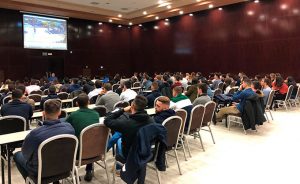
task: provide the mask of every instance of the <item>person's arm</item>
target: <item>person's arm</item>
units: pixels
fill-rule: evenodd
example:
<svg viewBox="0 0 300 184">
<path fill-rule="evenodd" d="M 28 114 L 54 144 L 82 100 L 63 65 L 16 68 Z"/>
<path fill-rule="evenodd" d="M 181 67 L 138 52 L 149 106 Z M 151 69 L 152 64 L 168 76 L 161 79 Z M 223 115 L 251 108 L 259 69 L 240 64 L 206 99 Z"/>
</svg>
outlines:
<svg viewBox="0 0 300 184">
<path fill-rule="evenodd" d="M 239 100 L 243 98 L 245 94 L 244 95 L 243 91 L 238 91 L 233 95 L 232 100 L 235 101 Z"/>
<path fill-rule="evenodd" d="M 35 138 L 32 134 L 31 132 L 30 134 L 28 134 L 24 140 L 22 147 L 22 153 L 26 161 L 30 160 L 31 159 L 34 152 L 38 147 L 38 143 Z"/>
<path fill-rule="evenodd" d="M 115 131 L 117 131 L 123 133 L 124 131 L 124 130 L 128 129 L 128 125 L 126 119 L 122 118 L 119 117 L 125 113 L 124 109 L 120 109 L 115 112 L 108 114 L 104 120 L 104 124 L 109 128 Z M 127 106 L 125 109 L 128 108 Z"/>
<path fill-rule="evenodd" d="M 104 102 L 102 97 L 104 97 L 102 95 L 98 95 L 98 97 L 97 97 L 95 105 L 104 105 Z"/>
</svg>

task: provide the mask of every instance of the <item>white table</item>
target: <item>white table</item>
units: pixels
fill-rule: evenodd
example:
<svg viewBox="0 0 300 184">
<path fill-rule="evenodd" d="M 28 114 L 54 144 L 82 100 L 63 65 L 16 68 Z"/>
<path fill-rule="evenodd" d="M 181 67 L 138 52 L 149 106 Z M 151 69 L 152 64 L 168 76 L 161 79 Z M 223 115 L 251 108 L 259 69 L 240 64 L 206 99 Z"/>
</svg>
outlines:
<svg viewBox="0 0 300 184">
<path fill-rule="evenodd" d="M 65 99 L 60 101 L 63 103 L 71 103 L 73 99 Z M 40 102 L 35 102 L 35 106 L 40 106 Z"/>
</svg>

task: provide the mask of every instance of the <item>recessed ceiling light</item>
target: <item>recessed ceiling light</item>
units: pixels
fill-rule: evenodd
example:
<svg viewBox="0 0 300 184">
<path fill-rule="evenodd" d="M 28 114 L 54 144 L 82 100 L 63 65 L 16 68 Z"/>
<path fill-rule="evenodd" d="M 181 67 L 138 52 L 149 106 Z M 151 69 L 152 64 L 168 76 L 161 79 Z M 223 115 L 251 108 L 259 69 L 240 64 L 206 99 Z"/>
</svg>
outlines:
<svg viewBox="0 0 300 184">
<path fill-rule="evenodd" d="M 129 22 L 130 27 L 133 23 L 131 22 Z"/>
<path fill-rule="evenodd" d="M 104 23 L 100 22 L 99 21 L 98 25 L 102 25 Z"/>
<path fill-rule="evenodd" d="M 164 20 L 168 22 L 169 20 L 170 19 L 166 19 Z"/>
<path fill-rule="evenodd" d="M 192 12 L 191 14 L 190 12 L 189 16 L 193 16 Z"/>
<path fill-rule="evenodd" d="M 121 18 L 122 16 L 122 14 L 118 14 L 118 17 Z"/>
<path fill-rule="evenodd" d="M 119 28 L 123 27 L 121 26 L 123 25 L 118 25 Z"/>
<path fill-rule="evenodd" d="M 246 13 L 250 16 L 254 15 L 254 12 L 253 11 L 249 11 Z"/>
<path fill-rule="evenodd" d="M 156 16 L 155 19 L 158 20 L 159 18 L 159 16 Z"/>
<path fill-rule="evenodd" d="M 113 22 L 113 20 L 111 19 L 109 19 L 109 22 Z"/>
<path fill-rule="evenodd" d="M 172 7 L 173 6 L 169 5 L 168 4 L 167 9 L 171 9 Z"/>
<path fill-rule="evenodd" d="M 196 0 L 196 2 L 200 2 L 202 0 Z"/>
<path fill-rule="evenodd" d="M 280 9 L 285 10 L 288 8 L 287 4 L 282 4 L 280 7 Z"/>
<path fill-rule="evenodd" d="M 255 0 L 254 3 L 259 3 L 259 0 Z"/>
<path fill-rule="evenodd" d="M 142 24 L 139 24 L 139 27 L 142 27 Z"/>
<path fill-rule="evenodd" d="M 171 23 L 168 22 L 163 23 L 167 26 Z"/>
<path fill-rule="evenodd" d="M 183 15 L 181 14 L 185 13 L 181 10 L 180 12 L 179 10 L 179 14 Z"/>
<path fill-rule="evenodd" d="M 147 15 L 147 11 L 143 11 L 143 15 Z"/>
<path fill-rule="evenodd" d="M 215 6 L 212 4 L 211 4 L 207 7 L 212 8 Z"/>
<path fill-rule="evenodd" d="M 224 9 L 220 7 L 220 8 L 217 9 L 220 10 L 220 11 Z"/>
<path fill-rule="evenodd" d="M 163 0 L 159 0 L 158 3 L 159 4 L 165 3 L 165 1 Z"/>
<path fill-rule="evenodd" d="M 154 26 L 154 29 L 158 30 L 160 28 L 158 26 Z"/>
<path fill-rule="evenodd" d="M 98 29 L 100 30 L 98 31 L 102 33 L 104 31 L 102 29 Z"/>
</svg>

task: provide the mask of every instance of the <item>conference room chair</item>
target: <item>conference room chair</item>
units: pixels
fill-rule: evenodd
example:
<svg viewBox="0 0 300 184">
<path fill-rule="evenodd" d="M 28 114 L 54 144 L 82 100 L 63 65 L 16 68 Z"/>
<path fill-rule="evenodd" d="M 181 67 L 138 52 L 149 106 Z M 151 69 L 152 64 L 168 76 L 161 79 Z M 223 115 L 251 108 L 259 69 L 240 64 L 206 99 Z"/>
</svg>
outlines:
<svg viewBox="0 0 300 184">
<path fill-rule="evenodd" d="M 177 116 L 172 116 L 168 118 L 161 124 L 166 127 L 167 131 L 167 144 L 166 157 L 167 155 L 169 155 L 175 157 L 177 162 L 178 168 L 180 175 L 182 175 L 182 171 L 181 170 L 179 161 L 177 153 L 178 141 L 181 140 L 180 137 L 181 130 L 182 124 L 183 121 L 181 117 Z M 168 154 L 170 151 L 174 151 L 174 155 Z M 167 156 L 166 158 L 166 162 L 167 160 Z"/>
<path fill-rule="evenodd" d="M 116 84 L 112 85 L 112 91 L 114 92 L 119 88 L 120 84 Z"/>
<path fill-rule="evenodd" d="M 95 104 L 98 97 L 98 95 L 94 96 L 89 100 L 90 102 L 90 104 Z"/>
<path fill-rule="evenodd" d="M 222 90 L 219 88 L 217 88 L 214 92 L 214 96 L 217 96 L 222 94 Z"/>
<path fill-rule="evenodd" d="M 140 82 L 137 82 L 133 83 L 132 87 L 141 87 L 141 83 Z"/>
<path fill-rule="evenodd" d="M 205 112 L 205 107 L 202 105 L 198 105 L 194 107 L 193 108 L 191 112 L 188 129 L 186 135 L 193 135 L 194 137 L 194 139 L 199 138 L 201 146 L 204 152 L 205 151 L 202 140 L 200 133 L 200 132 L 202 125 L 203 119 Z"/>
<path fill-rule="evenodd" d="M 49 89 L 45 89 L 43 92 L 43 95 L 48 95 L 49 93 Z"/>
<path fill-rule="evenodd" d="M 296 108 L 298 103 L 300 106 L 300 88 L 298 85 L 297 92 L 294 99 L 291 99 L 289 100 L 292 105 L 295 105 Z"/>
<path fill-rule="evenodd" d="M 286 110 L 288 110 L 288 106 L 287 108 L 288 104 L 291 108 L 291 105 L 290 100 L 292 93 L 294 87 L 291 85 L 288 87 L 288 91 L 284 100 L 276 100 L 274 101 L 276 105 L 277 103 L 278 107 L 285 107 Z"/>
<path fill-rule="evenodd" d="M 78 96 L 79 94 L 84 93 L 82 90 L 76 90 L 70 93 L 68 98 L 71 99 L 72 99 Z"/>
<path fill-rule="evenodd" d="M 34 90 L 36 91 L 32 91 L 29 95 L 35 94 L 42 95 L 43 95 L 43 91 L 39 90 Z"/>
<path fill-rule="evenodd" d="M 61 92 L 57 94 L 59 98 L 59 99 L 64 100 L 69 98 L 69 94 L 66 92 Z"/>
<path fill-rule="evenodd" d="M 107 113 L 108 110 L 107 109 L 105 106 L 97 106 L 93 108 L 96 112 L 97 111 L 100 117 L 105 117 Z"/>
<path fill-rule="evenodd" d="M 42 96 L 39 94 L 32 94 L 28 95 L 28 98 L 34 100 L 36 102 L 41 102 Z"/>
<path fill-rule="evenodd" d="M 68 114 L 66 110 L 62 109 L 61 108 L 61 113 L 59 117 L 59 120 L 61 118 L 65 118 L 65 120 L 68 116 Z"/>
<path fill-rule="evenodd" d="M 202 124 L 201 126 L 201 130 L 203 130 L 209 132 L 211 135 L 212 140 L 215 145 L 215 142 L 214 137 L 212 132 L 211 127 L 210 127 L 213 121 L 213 117 L 215 113 L 216 105 L 216 103 L 212 101 L 208 102 L 207 102 L 204 107 L 205 107 L 205 112 L 203 118 Z"/>
<path fill-rule="evenodd" d="M 271 90 L 269 94 L 268 99 L 266 103 L 265 111 L 265 115 L 267 119 L 268 123 L 269 122 L 269 118 L 267 114 L 268 111 L 272 120 L 273 120 L 273 118 L 271 110 L 272 107 L 271 107 L 273 99 L 275 92 L 275 90 Z"/>
<path fill-rule="evenodd" d="M 11 95 L 7 95 L 9 96 L 4 97 L 2 101 L 2 105 L 3 105 L 7 103 L 11 100 L 12 100 L 12 99 Z"/>
<path fill-rule="evenodd" d="M 233 95 L 235 92 L 235 88 L 232 88 L 229 90 L 227 95 Z"/>
<path fill-rule="evenodd" d="M 78 100 L 77 97 L 74 97 L 72 100 L 71 105 L 72 103 L 72 107 L 78 107 L 77 100 Z"/>
<path fill-rule="evenodd" d="M 29 126 L 26 121 L 25 118 L 18 116 L 3 116 L 5 117 L 0 117 L 0 135 L 3 135 L 18 132 L 26 131 L 26 129 L 29 129 Z M 8 173 L 9 179 L 8 177 L 9 182 L 11 180 L 10 175 L 11 177 L 11 156 L 13 155 L 13 151 L 17 148 L 22 146 L 22 142 L 16 142 L 14 143 L 3 145 L 2 144 L 0 150 L 1 154 L 1 168 L 2 180 L 4 177 L 4 167 L 5 163 L 3 162 L 6 162 L 8 166 Z"/>
<path fill-rule="evenodd" d="M 76 162 L 78 169 L 82 166 L 87 164 L 94 163 L 95 163 L 105 169 L 107 177 L 108 183 L 110 183 L 107 164 L 107 155 L 106 157 L 107 149 L 107 143 L 109 138 L 110 130 L 109 128 L 108 128 L 104 125 L 97 123 L 98 124 L 93 124 L 83 129 L 80 134 L 80 145 L 78 153 L 79 153 L 78 159 Z M 79 184 L 79 177 L 78 173 L 75 173 L 77 182 Z M 97 161 L 102 161 L 104 165 L 102 165 Z"/>
<path fill-rule="evenodd" d="M 117 108 L 124 108 L 130 105 L 129 102 L 124 101 L 120 101 L 115 104 L 114 105 L 113 110 L 115 110 Z"/>
<path fill-rule="evenodd" d="M 187 115 L 187 111 L 183 109 L 176 109 L 175 112 L 176 116 L 177 116 L 181 117 L 183 121 L 180 133 L 180 141 L 182 142 L 183 150 L 186 162 L 187 160 L 185 148 L 185 145 L 183 144 L 186 144 L 188 149 L 189 154 L 190 158 L 191 156 L 192 158 L 190 148 L 189 146 L 188 139 L 187 140 L 184 134 L 185 127 L 186 125 Z"/>
<path fill-rule="evenodd" d="M 221 89 L 222 92 L 224 88 L 224 83 L 222 82 L 221 81 L 218 85 L 218 89 Z"/>
<path fill-rule="evenodd" d="M 63 134 L 62 135 L 58 135 L 47 139 L 40 144 L 38 148 L 38 173 L 36 177 L 31 175 L 26 178 L 26 184 L 35 184 L 50 183 L 68 178 L 70 176 L 71 176 L 73 184 L 76 184 L 76 178 L 75 173 L 79 173 L 75 166 L 76 158 L 78 144 L 78 140 L 75 135 Z"/>
</svg>

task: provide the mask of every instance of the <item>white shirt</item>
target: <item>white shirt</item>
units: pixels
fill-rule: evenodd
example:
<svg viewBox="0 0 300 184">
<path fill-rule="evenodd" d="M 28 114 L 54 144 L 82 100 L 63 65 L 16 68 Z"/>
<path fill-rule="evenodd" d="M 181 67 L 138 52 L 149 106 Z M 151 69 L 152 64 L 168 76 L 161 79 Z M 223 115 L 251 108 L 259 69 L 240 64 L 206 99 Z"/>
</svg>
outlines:
<svg viewBox="0 0 300 184">
<path fill-rule="evenodd" d="M 33 91 L 35 91 L 40 90 L 40 86 L 36 85 L 29 85 L 31 86 L 27 86 L 26 89 L 26 93 L 29 94 Z"/>
<path fill-rule="evenodd" d="M 130 89 L 126 89 L 125 91 L 121 93 L 120 98 L 121 101 L 126 101 L 128 102 L 133 99 L 137 96 L 137 93 L 134 91 Z"/>
<path fill-rule="evenodd" d="M 99 95 L 102 90 L 102 88 L 96 88 L 88 94 L 89 99 L 90 99 L 94 96 L 95 96 Z"/>
</svg>

